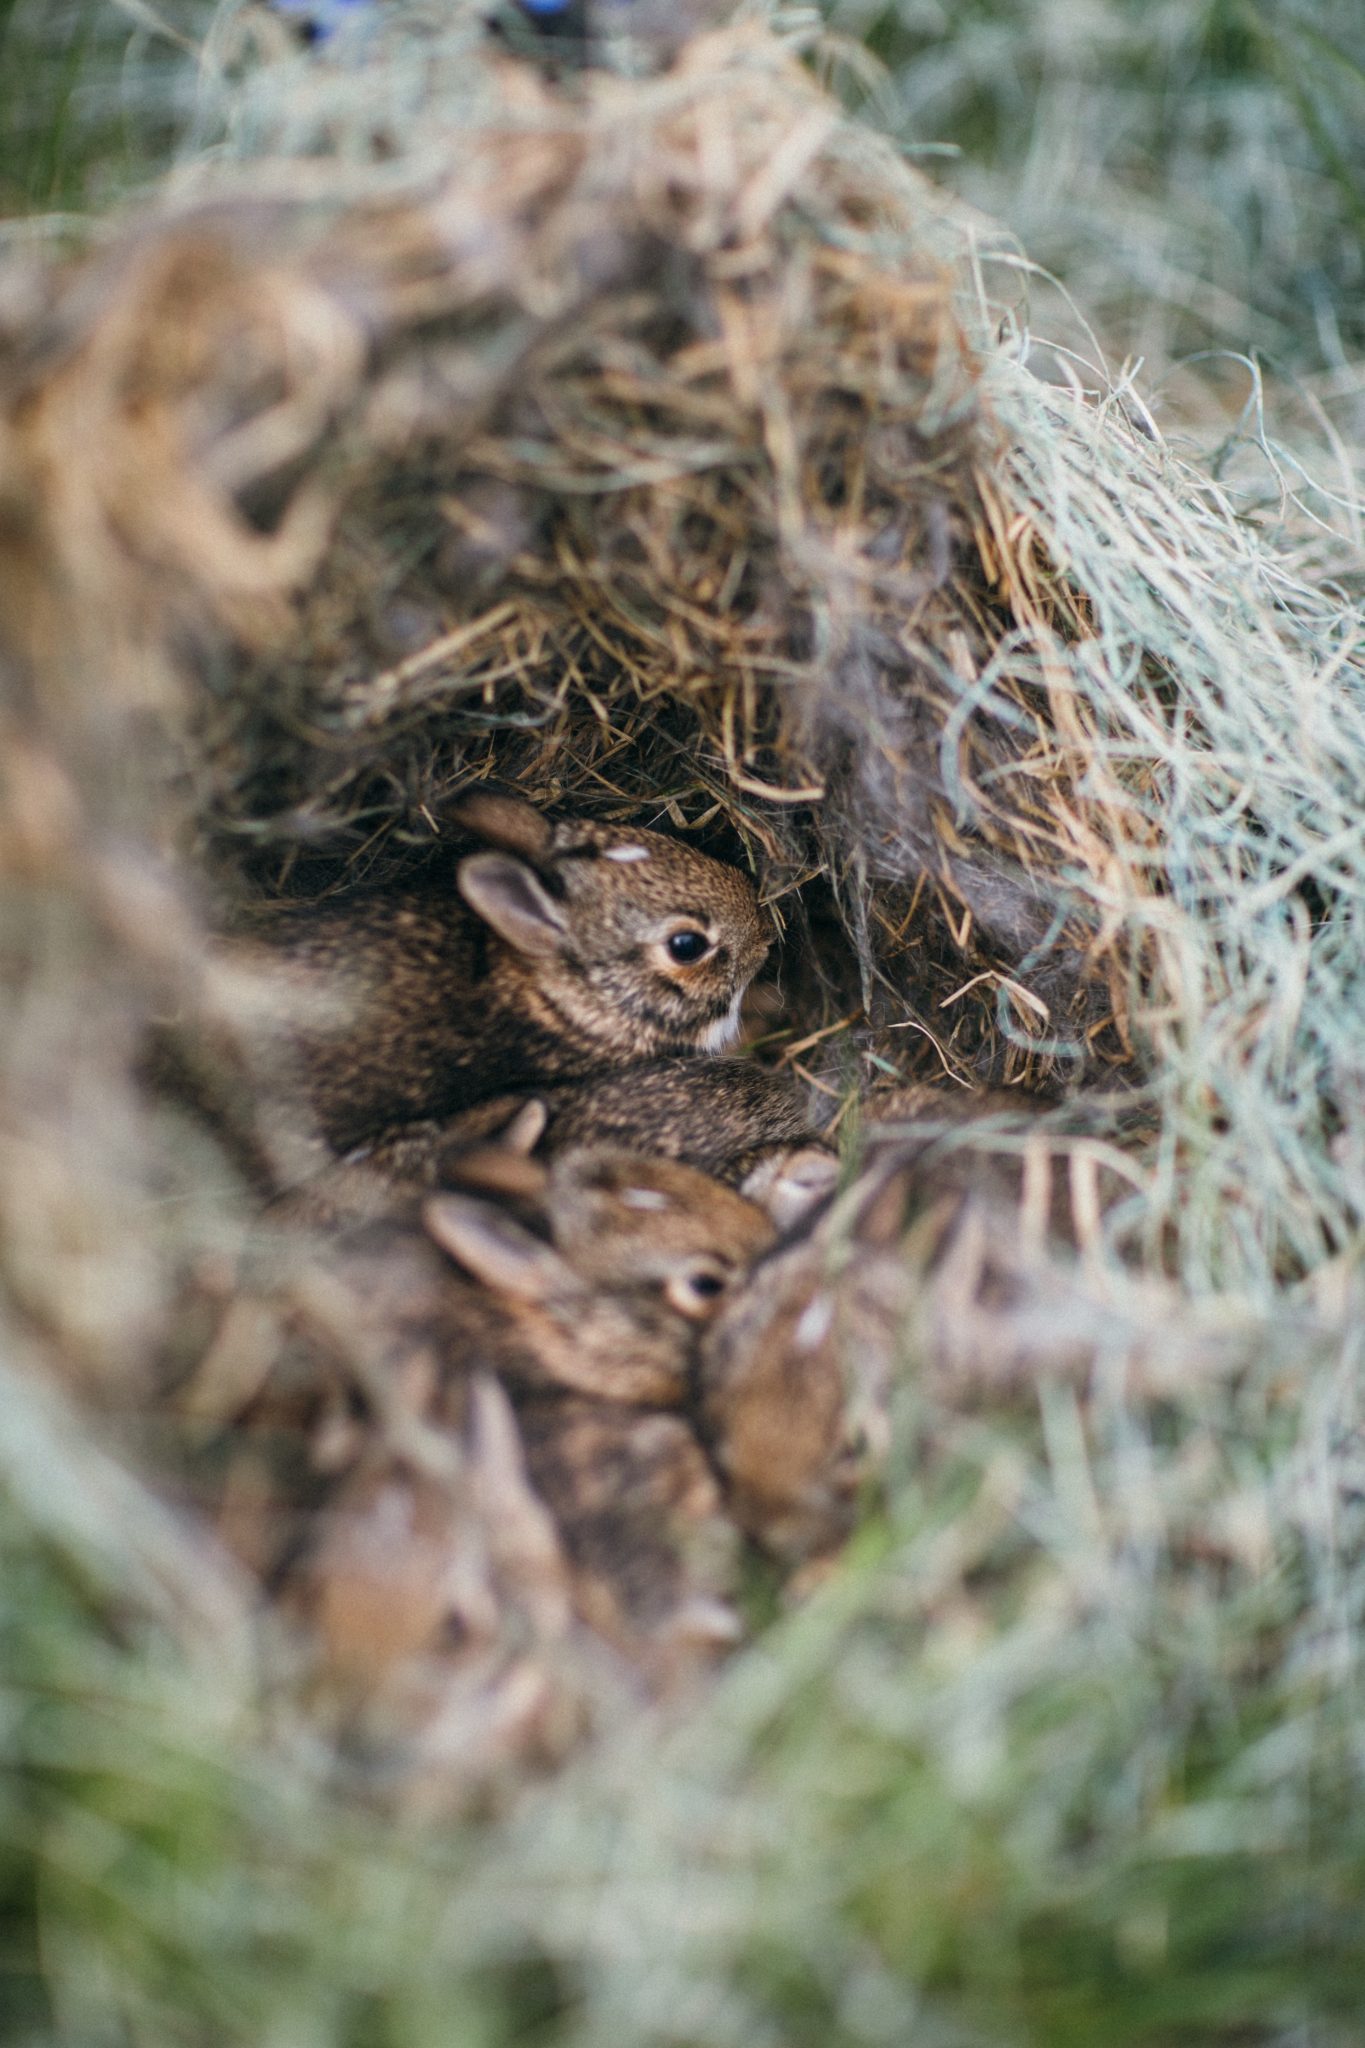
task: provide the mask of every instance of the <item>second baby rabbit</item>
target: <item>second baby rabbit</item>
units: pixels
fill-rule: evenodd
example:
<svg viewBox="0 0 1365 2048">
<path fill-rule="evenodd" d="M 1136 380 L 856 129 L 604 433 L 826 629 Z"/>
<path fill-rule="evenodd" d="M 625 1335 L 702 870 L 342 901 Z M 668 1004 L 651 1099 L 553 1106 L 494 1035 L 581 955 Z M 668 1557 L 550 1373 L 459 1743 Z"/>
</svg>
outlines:
<svg viewBox="0 0 1365 2048">
<path fill-rule="evenodd" d="M 360 1169 L 336 1167 L 345 1199 L 285 1210 L 317 1252 L 278 1275 L 276 1313 L 293 1333 L 235 1418 L 233 1456 L 254 1499 L 276 1487 L 267 1471 L 279 1462 L 279 1512 L 251 1517 L 277 1540 L 276 1551 L 247 1559 L 265 1580 L 289 1579 L 292 1605 L 321 1629 L 323 1652 L 362 1686 L 410 1657 L 439 1649 L 474 1564 L 501 1540 L 495 1528 L 482 1537 L 465 1473 L 481 1409 L 512 1398 L 533 1501 L 516 1512 L 533 1536 L 536 1495 L 549 1507 L 549 1550 L 561 1543 L 571 1605 L 658 1680 L 731 1638 L 737 1626 L 724 1605 L 729 1552 L 714 1475 L 678 1407 L 686 1400 L 699 1335 L 774 1236 L 768 1218 L 734 1192 L 684 1166 L 599 1146 L 564 1155 L 547 1170 L 518 1153 L 528 1134 L 515 1126 L 470 1164 L 501 1158 L 517 1193 L 513 1206 L 452 1190 L 424 1201 L 417 1190 L 383 1190 Z M 534 1597 L 555 1603 L 560 1568 L 537 1552 Z M 508 1480 L 499 1493 L 514 1503 L 523 1487 Z"/>
<path fill-rule="evenodd" d="M 286 1068 L 292 1063 L 324 1137 L 341 1153 L 419 1119 L 446 1116 L 499 1091 L 590 1075 L 671 1055 L 720 1053 L 737 1035 L 740 998 L 768 951 L 769 940 L 751 883 L 737 870 L 657 833 L 569 817 L 554 822 L 513 797 L 480 793 L 465 800 L 455 819 L 481 846 L 437 865 L 401 888 L 280 914 L 244 957 L 265 978 Z"/>
<path fill-rule="evenodd" d="M 654 1061 L 582 1080 L 537 1088 L 534 1092 L 493 1097 L 451 1118 L 403 1126 L 370 1151 L 366 1162 L 395 1181 L 436 1188 L 461 1175 L 461 1157 L 516 1116 L 538 1116 L 538 1129 L 527 1148 L 546 1160 L 585 1144 L 604 1143 L 684 1164 L 712 1176 L 763 1206 L 779 1228 L 787 1228 L 831 1191 L 838 1176 L 836 1154 L 813 1123 L 801 1095 L 789 1077 L 746 1060 L 691 1058 Z"/>
<path fill-rule="evenodd" d="M 1114 1275 L 1087 1271 L 1107 1217 L 1141 1179 L 1118 1148 L 1063 1129 L 1068 1115 L 1037 1099 L 996 1090 L 964 1095 L 928 1087 L 873 1091 L 864 1099 L 861 1171 L 809 1229 L 761 1257 L 704 1337 L 697 1376 L 700 1417 L 730 1507 L 747 1534 L 788 1561 L 830 1552 L 851 1528 L 859 1488 L 887 1447 L 892 1382 L 908 1358 L 918 1379 L 960 1399 L 1032 1383 L 1037 1374 L 1084 1376 L 1124 1321 L 1116 1312 Z"/>
</svg>

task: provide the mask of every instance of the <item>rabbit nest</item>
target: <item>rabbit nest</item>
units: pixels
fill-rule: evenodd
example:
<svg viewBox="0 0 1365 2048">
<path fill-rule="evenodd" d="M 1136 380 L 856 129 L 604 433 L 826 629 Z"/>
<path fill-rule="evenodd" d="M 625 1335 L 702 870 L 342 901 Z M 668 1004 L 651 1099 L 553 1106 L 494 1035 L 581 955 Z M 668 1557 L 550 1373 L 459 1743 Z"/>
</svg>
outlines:
<svg viewBox="0 0 1365 2048">
<path fill-rule="evenodd" d="M 1362 1209 L 1360 1092 L 1362 645 L 1320 522 L 1252 520 L 1164 443 L 1135 398 L 1037 372 L 1009 251 L 817 84 L 793 42 L 756 25 L 697 39 L 662 76 L 543 76 L 456 17 L 439 34 L 372 52 L 358 75 L 339 58 L 242 65 L 217 85 L 217 139 L 135 212 L 60 261 L 15 247 L 0 274 L 0 655 L 3 659 L 7 990 L 0 1180 L 10 1321 L 25 1354 L 117 1407 L 222 1338 L 245 1195 L 209 1131 L 144 1085 L 148 1026 L 210 1027 L 205 933 L 242 904 L 371 886 L 419 867 L 470 783 L 491 777 L 542 805 L 669 830 L 751 870 L 782 931 L 784 1004 L 770 1043 L 835 1093 L 880 1076 L 1095 1090 L 1113 1129 L 1144 1104 L 1143 1238 L 1171 1327 L 1218 1286 L 1261 1300 L 1347 1243 Z"/>
</svg>

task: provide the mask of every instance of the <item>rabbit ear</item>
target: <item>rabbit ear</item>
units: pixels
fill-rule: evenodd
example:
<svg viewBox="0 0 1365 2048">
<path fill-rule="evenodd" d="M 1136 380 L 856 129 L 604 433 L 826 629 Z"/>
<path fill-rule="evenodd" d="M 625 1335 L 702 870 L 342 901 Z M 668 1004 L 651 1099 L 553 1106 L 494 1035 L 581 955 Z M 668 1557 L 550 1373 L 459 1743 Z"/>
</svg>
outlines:
<svg viewBox="0 0 1365 2048">
<path fill-rule="evenodd" d="M 496 1137 L 496 1143 L 505 1150 L 529 1158 L 545 1131 L 548 1121 L 548 1110 L 543 1100 L 533 1096 L 519 1108 Z"/>
<path fill-rule="evenodd" d="M 441 1162 L 441 1184 L 534 1200 L 544 1196 L 549 1178 L 547 1166 L 531 1157 L 546 1128 L 549 1113 L 540 1097 L 530 1097 L 508 1115 L 506 1105 L 516 1100 L 512 1096 L 483 1106 L 501 1110 L 505 1120 L 491 1129 L 487 1135 L 447 1154 Z"/>
<path fill-rule="evenodd" d="M 500 1144 L 487 1144 L 444 1162 L 443 1177 L 449 1184 L 501 1197 L 512 1197 L 535 1203 L 544 1198 L 549 1176 L 544 1166 L 520 1153 L 506 1150 Z"/>
<path fill-rule="evenodd" d="M 527 1301 L 541 1301 L 572 1288 L 572 1272 L 552 1249 L 494 1206 L 450 1192 L 429 1198 L 422 1209 L 425 1226 L 436 1243 L 494 1292 Z"/>
<path fill-rule="evenodd" d="M 512 947 L 531 958 L 550 958 L 562 951 L 567 928 L 564 912 L 530 868 L 507 853 L 485 852 L 470 856 L 460 863 L 457 873 L 458 888 L 468 904 Z"/>
<path fill-rule="evenodd" d="M 549 847 L 551 828 L 546 817 L 518 797 L 481 790 L 472 793 L 459 802 L 452 812 L 453 820 L 463 829 L 495 846 L 535 859 L 544 855 Z"/>
</svg>

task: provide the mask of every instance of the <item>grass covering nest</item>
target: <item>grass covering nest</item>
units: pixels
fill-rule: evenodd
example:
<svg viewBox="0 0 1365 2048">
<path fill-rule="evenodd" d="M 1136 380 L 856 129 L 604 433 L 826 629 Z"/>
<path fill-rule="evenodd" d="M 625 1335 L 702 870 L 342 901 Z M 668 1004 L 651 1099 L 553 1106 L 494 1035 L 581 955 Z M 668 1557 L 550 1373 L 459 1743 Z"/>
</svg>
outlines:
<svg viewBox="0 0 1365 2048">
<path fill-rule="evenodd" d="M 1362 1201 L 1362 632 L 1348 544 L 1302 517 L 1273 532 L 1163 442 L 1135 393 L 1043 379 L 979 224 L 827 99 L 787 37 L 754 26 L 698 40 L 662 75 L 546 78 L 488 45 L 472 23 L 399 20 L 362 58 L 251 60 L 206 103 L 202 153 L 68 263 L 12 254 L 0 279 L 0 607 L 5 694 L 4 1409 L 8 1987 L 16 2039 L 650 2042 L 1350 2040 L 1359 1974 L 1359 1235 Z M 145 1088 L 147 1028 L 218 1025 L 207 928 L 243 902 L 379 884 L 429 853 L 459 790 L 487 775 L 566 808 L 663 824 L 751 867 L 784 929 L 785 1045 L 824 1031 L 817 1080 L 994 1078 L 1086 1094 L 1100 1136 L 1145 1130 L 1124 1230 L 1141 1271 L 1103 1257 L 1038 1275 L 1038 1295 L 1092 1361 L 1087 1385 L 952 1389 L 907 1367 L 892 1470 L 841 1570 L 763 1633 L 686 1714 L 628 1714 L 549 1785 L 498 1789 L 493 1815 L 376 1814 L 260 1646 L 250 1597 L 148 1485 L 147 1391 L 201 1357 L 231 1298 L 248 1197 L 209 1132 Z"/>
</svg>

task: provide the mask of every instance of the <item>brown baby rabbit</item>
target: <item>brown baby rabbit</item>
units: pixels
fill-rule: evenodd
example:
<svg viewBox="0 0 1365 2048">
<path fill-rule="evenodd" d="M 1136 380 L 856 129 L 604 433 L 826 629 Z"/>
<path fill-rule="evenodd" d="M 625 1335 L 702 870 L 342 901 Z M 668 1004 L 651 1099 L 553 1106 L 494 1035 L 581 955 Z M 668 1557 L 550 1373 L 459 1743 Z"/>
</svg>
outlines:
<svg viewBox="0 0 1365 2048">
<path fill-rule="evenodd" d="M 407 1126 L 367 1151 L 367 1162 L 396 1181 L 410 1180 L 433 1189 L 461 1176 L 461 1161 L 469 1150 L 517 1114 L 540 1114 L 541 1132 L 532 1146 L 538 1158 L 553 1159 L 568 1150 L 600 1142 L 683 1163 L 710 1175 L 762 1205 L 779 1228 L 787 1228 L 832 1190 L 837 1176 L 835 1153 L 812 1123 L 800 1095 L 788 1077 L 745 1060 L 692 1058 L 654 1061 L 583 1081 L 539 1088 L 533 1095 L 498 1095 L 450 1119 Z"/>
<path fill-rule="evenodd" d="M 469 1315 L 461 1349 L 468 1354 L 473 1332 L 493 1318 L 487 1362 L 513 1388 L 556 1387 L 627 1403 L 677 1407 L 686 1396 L 695 1330 L 713 1315 L 775 1233 L 767 1214 L 738 1193 L 677 1162 L 642 1157 L 608 1147 L 588 1147 L 561 1156 L 547 1172 L 543 1202 L 550 1234 L 538 1235 L 504 1208 L 458 1191 L 431 1196 L 423 1212 L 432 1238 L 488 1290 Z"/>
<path fill-rule="evenodd" d="M 574 1607 L 588 1624 L 664 1684 L 698 1659 L 735 1641 L 740 1624 L 726 1597 L 732 1588 L 737 1549 L 735 1524 L 725 1513 L 715 1474 L 692 1428 L 681 1416 L 570 1395 L 550 1395 L 520 1401 L 517 1412 L 528 1478 L 537 1495 L 546 1503 L 568 1558 Z"/>
<path fill-rule="evenodd" d="M 245 1559 L 268 1581 L 282 1574 L 351 1687 L 364 1680 L 368 1634 L 376 1657 L 395 1664 L 473 1623 L 449 1604 L 479 1591 L 487 1572 L 458 1570 L 473 1525 L 464 1480 L 478 1387 L 506 1389 L 525 1434 L 526 1486 L 547 1506 L 571 1604 L 657 1680 L 733 1635 L 733 1618 L 718 1605 L 727 1550 L 710 1466 L 678 1409 L 688 1394 L 697 1338 L 774 1234 L 763 1212 L 692 1168 L 600 1147 L 567 1154 L 546 1169 L 517 1152 L 537 1128 L 522 1116 L 509 1139 L 468 1157 L 472 1180 L 503 1200 L 453 1190 L 434 1197 L 383 1187 L 365 1169 L 336 1164 L 322 1206 L 293 1202 L 274 1213 L 321 1237 L 316 1258 L 282 1282 L 279 1310 L 293 1333 L 266 1386 L 250 1392 L 233 1451 L 251 1491 L 280 1487 L 279 1512 L 251 1514 L 252 1537 L 268 1547 Z M 529 1589 L 553 1611 L 558 1581 L 539 1543 Z M 535 1517 L 520 1503 L 516 1525 L 535 1534 Z M 372 1617 L 391 1597 L 394 1611 L 379 1630 Z M 262 1460 L 286 1454 L 272 1482 Z M 513 1505 L 520 1499 L 514 1473 L 502 1488 Z"/>
<path fill-rule="evenodd" d="M 395 1183 L 366 1157 L 335 1161 L 266 1211 L 274 1228 L 305 1232 L 318 1241 L 323 1292 L 353 1304 L 337 1318 L 359 1338 L 368 1332 L 403 1349 L 424 1332 L 440 1354 L 519 1386 L 555 1386 L 617 1400 L 675 1406 L 683 1397 L 692 1335 L 773 1239 L 775 1226 L 761 1208 L 712 1178 L 678 1162 L 649 1158 L 608 1146 L 578 1147 L 547 1165 L 528 1156 L 543 1127 L 543 1110 L 532 1099 L 475 1144 L 445 1157 L 446 1172 L 457 1185 L 425 1198 L 421 1184 Z"/>
<path fill-rule="evenodd" d="M 684 1416 L 658 1411 L 685 1401 L 698 1334 L 773 1235 L 766 1218 L 738 1195 L 681 1165 L 598 1147 L 564 1155 L 542 1179 L 540 1195 L 514 1175 L 523 1214 L 536 1214 L 540 1234 L 504 1206 L 451 1191 L 426 1201 L 430 1254 L 440 1245 L 472 1280 L 447 1267 L 416 1285 L 410 1255 L 421 1248 L 400 1236 L 402 1285 L 412 1306 L 388 1317 L 408 1358 L 390 1352 L 387 1378 L 427 1374 L 427 1417 L 450 1428 L 465 1414 L 472 1374 L 494 1375 L 513 1397 L 529 1487 L 545 1506 L 565 1555 L 565 1582 L 578 1615 L 660 1682 L 733 1637 L 737 1623 L 721 1600 L 732 1557 L 713 1474 Z M 413 1584 L 433 1588 L 429 1533 L 416 1515 L 410 1524 L 428 1546 L 413 1566 Z M 414 1598 L 410 1613 L 425 1627 L 431 1610 Z M 376 1300 L 375 1274 L 365 1272 L 366 1299 Z"/>
<path fill-rule="evenodd" d="M 1075 1258 L 1093 1243 L 1105 1211 L 1134 1181 L 1116 1148 L 1040 1126 L 1047 1104 L 1013 1094 L 905 1090 L 874 1093 L 864 1104 L 864 1167 L 808 1232 L 761 1259 L 704 1338 L 698 1377 L 701 1423 L 736 1517 L 751 1536 L 783 1558 L 817 1555 L 835 1546 L 850 1528 L 858 1489 L 887 1443 L 890 1386 L 902 1355 L 955 1399 L 1027 1380 L 1037 1372 L 1084 1374 L 1113 1319 L 1102 1292 L 1090 1289 Z"/>
<path fill-rule="evenodd" d="M 569 1561 L 574 1606 L 586 1621 L 661 1683 L 734 1638 L 739 1624 L 722 1599 L 733 1565 L 733 1541 L 712 1469 L 689 1423 L 677 1412 L 690 1393 L 697 1340 L 774 1237 L 768 1217 L 732 1190 L 684 1165 L 597 1145 L 561 1155 L 547 1173 L 542 1201 L 550 1243 L 503 1210 L 456 1192 L 433 1196 L 424 1211 L 433 1238 L 488 1288 L 501 1329 L 497 1372 L 513 1395 L 531 1487 L 547 1503 Z M 525 1204 L 526 1184 L 513 1176 L 514 1189 Z M 470 1161 L 476 1175 L 490 1162 Z"/>
<path fill-rule="evenodd" d="M 685 1163 L 734 1188 L 766 1210 L 779 1229 L 787 1229 L 834 1189 L 838 1169 L 834 1150 L 822 1139 L 790 1078 L 744 1060 L 689 1060 L 657 1061 L 626 1073 L 538 1092 L 547 1120 L 537 1150 L 547 1158 L 575 1145 L 601 1140 Z"/>
<path fill-rule="evenodd" d="M 855 1260 L 849 1263 L 827 1215 L 810 1235 L 783 1245 L 755 1267 L 746 1286 L 730 1299 L 703 1340 L 697 1381 L 700 1427 L 722 1480 L 728 1507 L 746 1533 L 775 1556 L 791 1563 L 836 1549 L 851 1529 L 859 1490 L 885 1443 L 888 1370 L 899 1296 L 883 1297 L 886 1275 Z"/>
<path fill-rule="evenodd" d="M 455 821 L 483 847 L 439 864 L 401 888 L 277 915 L 266 946 L 251 945 L 248 955 L 285 1007 L 283 1032 L 319 1126 L 333 1148 L 342 1152 L 415 1120 L 444 1116 L 500 1091 L 585 1076 L 670 1055 L 721 1053 L 737 1035 L 740 999 L 770 944 L 751 884 L 739 871 L 657 833 L 573 818 L 553 822 L 513 797 L 479 793 L 464 800 Z"/>
</svg>

